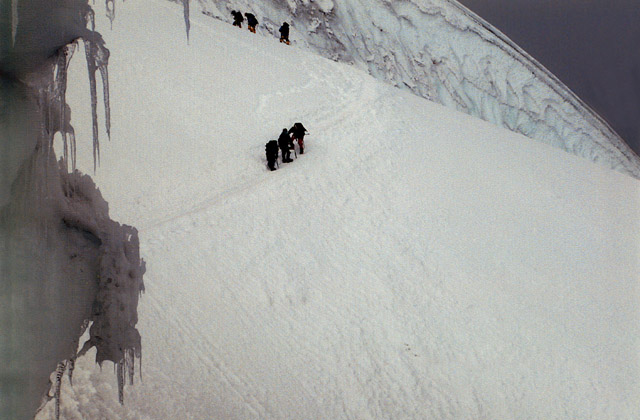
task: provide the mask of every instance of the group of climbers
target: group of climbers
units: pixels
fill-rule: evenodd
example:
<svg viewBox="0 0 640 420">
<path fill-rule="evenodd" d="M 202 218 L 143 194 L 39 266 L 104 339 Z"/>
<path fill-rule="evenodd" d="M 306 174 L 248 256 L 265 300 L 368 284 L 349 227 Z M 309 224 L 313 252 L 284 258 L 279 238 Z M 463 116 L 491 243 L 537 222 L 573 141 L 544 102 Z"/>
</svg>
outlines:
<svg viewBox="0 0 640 420">
<path fill-rule="evenodd" d="M 271 140 L 266 144 L 265 149 L 268 167 L 272 171 L 276 169 L 279 152 L 281 152 L 283 163 L 292 162 L 291 155 L 292 149 L 295 153 L 294 141 L 298 143 L 299 154 L 304 154 L 304 137 L 307 132 L 301 122 L 297 122 L 289 129 L 284 128 L 279 136 L 278 140 Z M 246 16 L 249 31 L 256 33 L 256 27 L 259 23 L 256 17 L 251 13 L 244 13 L 232 9 L 231 14 L 233 17 L 233 26 L 241 28 Z M 288 23 L 284 22 L 279 29 L 280 35 L 280 42 L 290 45 L 289 35 L 290 27 Z"/>
<path fill-rule="evenodd" d="M 292 162 L 291 155 L 291 150 L 295 150 L 294 141 L 297 141 L 300 154 L 304 154 L 304 137 L 307 132 L 304 126 L 299 122 L 297 122 L 288 130 L 284 127 L 278 139 L 279 140 L 271 140 L 266 144 L 265 148 L 267 163 L 270 170 L 276 170 L 279 149 L 281 151 L 283 163 Z"/>
<path fill-rule="evenodd" d="M 289 36 L 289 24 L 286 22 L 284 22 L 279 29 L 280 35 L 280 42 L 290 45 Z M 256 27 L 259 23 L 256 17 L 251 13 L 244 13 L 245 18 L 246 16 L 248 29 L 253 33 L 256 33 Z M 232 10 L 231 13 L 234 21 L 232 25 L 242 28 L 242 23 L 244 22 L 244 18 L 242 12 L 234 10 Z"/>
<path fill-rule="evenodd" d="M 258 23 L 258 21 L 255 16 L 251 13 L 245 13 L 244 16 L 246 16 L 248 29 L 253 33 L 256 32 L 255 28 Z M 244 18 L 242 12 L 233 10 L 230 12 L 234 19 L 233 26 L 238 26 L 236 27 L 242 28 L 242 23 L 244 22 Z"/>
</svg>

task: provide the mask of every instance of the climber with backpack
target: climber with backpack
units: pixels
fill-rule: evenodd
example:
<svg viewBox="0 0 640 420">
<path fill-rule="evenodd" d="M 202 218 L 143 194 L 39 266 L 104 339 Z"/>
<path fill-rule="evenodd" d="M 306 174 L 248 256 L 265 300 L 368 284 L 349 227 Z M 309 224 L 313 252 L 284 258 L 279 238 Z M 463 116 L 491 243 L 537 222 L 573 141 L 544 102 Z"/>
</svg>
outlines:
<svg viewBox="0 0 640 420">
<path fill-rule="evenodd" d="M 289 35 L 289 24 L 285 21 L 279 29 L 280 35 L 281 33 L 280 41 L 281 43 L 285 43 L 290 46 Z"/>
<path fill-rule="evenodd" d="M 278 139 L 278 144 L 280 148 L 282 155 L 282 162 L 285 163 L 294 161 L 290 157 L 290 148 L 292 143 L 286 128 L 284 128 L 281 133 Z"/>
<path fill-rule="evenodd" d="M 242 28 L 242 23 L 244 20 L 242 13 L 239 11 L 232 10 L 231 13 L 234 19 L 233 26 L 238 26 L 236 27 Z"/>
<path fill-rule="evenodd" d="M 278 142 L 275 140 L 271 140 L 266 143 L 265 149 L 267 162 L 269 169 L 272 171 L 276 170 L 276 167 L 279 150 L 278 146 Z"/>
<path fill-rule="evenodd" d="M 258 22 L 257 18 L 251 13 L 245 13 L 247 20 L 248 29 L 253 33 L 257 33 L 255 27 L 257 26 Z"/>
<path fill-rule="evenodd" d="M 292 139 L 293 141 L 297 140 L 299 146 L 300 154 L 304 154 L 304 137 L 307 132 L 305 127 L 300 122 L 296 122 L 287 133 L 292 135 Z"/>
</svg>

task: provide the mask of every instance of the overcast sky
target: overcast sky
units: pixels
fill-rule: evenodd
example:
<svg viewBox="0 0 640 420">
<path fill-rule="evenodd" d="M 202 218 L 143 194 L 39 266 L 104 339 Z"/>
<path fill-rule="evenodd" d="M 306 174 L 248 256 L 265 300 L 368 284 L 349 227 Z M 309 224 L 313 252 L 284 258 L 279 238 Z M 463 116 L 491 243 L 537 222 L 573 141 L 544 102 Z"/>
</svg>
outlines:
<svg viewBox="0 0 640 420">
<path fill-rule="evenodd" d="M 497 28 L 534 57 L 559 78 L 572 90 L 608 121 L 636 152 L 640 154 L 640 0 L 458 0 Z"/>
</svg>

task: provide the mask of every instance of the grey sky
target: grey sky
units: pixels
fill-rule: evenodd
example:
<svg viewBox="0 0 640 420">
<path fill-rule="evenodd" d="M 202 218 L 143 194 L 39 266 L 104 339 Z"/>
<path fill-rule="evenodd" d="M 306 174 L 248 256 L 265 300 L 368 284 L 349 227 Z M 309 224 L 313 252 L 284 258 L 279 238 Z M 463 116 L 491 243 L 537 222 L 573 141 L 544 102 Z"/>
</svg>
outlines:
<svg viewBox="0 0 640 420">
<path fill-rule="evenodd" d="M 559 78 L 580 97 L 605 118 L 636 152 L 640 154 L 640 6 L 637 0 L 458 0 L 496 27 L 533 56 Z"/>
</svg>

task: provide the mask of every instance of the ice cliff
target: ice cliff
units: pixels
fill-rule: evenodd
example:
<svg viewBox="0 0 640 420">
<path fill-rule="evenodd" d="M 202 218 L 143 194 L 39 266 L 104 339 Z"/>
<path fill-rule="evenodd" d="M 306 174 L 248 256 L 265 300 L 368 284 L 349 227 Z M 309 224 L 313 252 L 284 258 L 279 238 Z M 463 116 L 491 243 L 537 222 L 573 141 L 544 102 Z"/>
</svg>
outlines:
<svg viewBox="0 0 640 420">
<path fill-rule="evenodd" d="M 605 121 L 532 57 L 484 20 L 453 0 L 267 0 L 260 2 L 245 0 L 199 0 L 203 13 L 231 22 L 230 10 L 252 11 L 260 20 L 259 31 L 276 35 L 281 22 L 286 21 L 292 23 L 291 38 L 294 45 L 312 50 L 334 60 L 350 63 L 369 72 L 373 76 L 426 98 L 475 116 L 640 179 L 640 159 Z M 286 78 L 286 66 L 282 73 Z"/>
<path fill-rule="evenodd" d="M 0 6 L 2 20 L 0 35 L 0 337 L 0 419 L 27 419 L 33 417 L 41 401 L 60 397 L 60 376 L 66 371 L 72 374 L 75 359 L 94 346 L 97 350 L 96 362 L 112 361 L 116 366 L 121 400 L 125 373 L 132 377 L 134 359 L 141 356 L 141 340 L 136 327 L 138 298 L 143 289 L 144 261 L 140 260 L 138 236 L 135 228 L 117 223 L 109 218 L 108 205 L 91 179 L 75 170 L 75 132 L 70 124 L 71 110 L 65 99 L 68 65 L 74 54 L 79 40 L 83 41 L 90 85 L 94 157 L 97 163 L 99 156 L 96 72 L 101 73 L 107 134 L 109 130 L 109 96 L 107 67 L 109 52 L 94 25 L 94 12 L 85 0 L 67 0 L 60 2 L 45 0 L 1 0 Z M 53 148 L 55 136 L 62 139 L 63 156 L 58 162 Z M 80 336 L 89 327 L 90 338 L 78 353 Z M 49 385 L 51 373 L 55 371 L 53 386 Z"/>
</svg>

